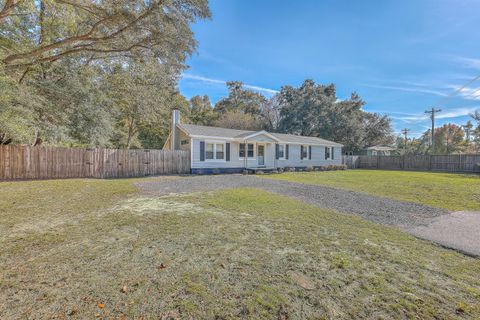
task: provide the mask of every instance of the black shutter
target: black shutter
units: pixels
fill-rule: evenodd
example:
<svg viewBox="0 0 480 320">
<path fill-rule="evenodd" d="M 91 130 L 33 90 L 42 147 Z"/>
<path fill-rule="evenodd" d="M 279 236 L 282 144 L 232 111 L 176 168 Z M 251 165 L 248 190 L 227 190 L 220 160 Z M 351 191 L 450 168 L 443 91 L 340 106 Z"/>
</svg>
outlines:
<svg viewBox="0 0 480 320">
<path fill-rule="evenodd" d="M 331 150 L 331 159 L 334 160 L 334 147 L 332 147 Z"/>
<path fill-rule="evenodd" d="M 313 159 L 312 158 L 312 153 L 311 155 L 312 151 L 312 147 L 310 146 L 309 146 L 309 153 L 308 151 L 309 155 L 309 160 Z"/>
<path fill-rule="evenodd" d="M 226 143 L 226 161 L 230 161 L 230 143 Z"/>
<path fill-rule="evenodd" d="M 205 161 L 205 143 L 204 141 L 200 141 L 200 161 Z"/>
<path fill-rule="evenodd" d="M 288 161 L 289 155 L 289 146 L 288 143 L 285 147 L 286 151 L 285 149 L 286 154 L 285 157 Z"/>
<path fill-rule="evenodd" d="M 328 147 L 325 147 L 325 160 L 329 159 L 328 158 L 327 155 L 328 151 Z"/>
<path fill-rule="evenodd" d="M 301 145 L 300 152 L 300 159 L 303 160 L 303 145 Z"/>
<path fill-rule="evenodd" d="M 275 156 L 278 161 L 279 158 L 279 146 L 277 143 L 275 146 Z"/>
</svg>

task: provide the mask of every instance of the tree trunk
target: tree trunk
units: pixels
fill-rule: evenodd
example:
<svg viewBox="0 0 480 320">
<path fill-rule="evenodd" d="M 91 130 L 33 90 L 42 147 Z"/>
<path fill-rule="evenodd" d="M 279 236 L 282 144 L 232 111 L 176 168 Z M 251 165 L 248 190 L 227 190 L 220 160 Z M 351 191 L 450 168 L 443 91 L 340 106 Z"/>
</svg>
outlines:
<svg viewBox="0 0 480 320">
<path fill-rule="evenodd" d="M 128 126 L 127 143 L 127 149 L 130 149 L 132 141 L 133 138 L 137 131 L 135 128 L 134 120 L 133 118 L 128 121 Z"/>
</svg>

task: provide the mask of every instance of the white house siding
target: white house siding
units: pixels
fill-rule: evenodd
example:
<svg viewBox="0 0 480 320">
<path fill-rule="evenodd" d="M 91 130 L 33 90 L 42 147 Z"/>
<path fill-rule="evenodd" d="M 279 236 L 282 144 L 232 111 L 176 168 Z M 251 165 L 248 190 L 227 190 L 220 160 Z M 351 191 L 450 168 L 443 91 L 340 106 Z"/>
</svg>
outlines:
<svg viewBox="0 0 480 320">
<path fill-rule="evenodd" d="M 334 160 L 325 160 L 325 146 L 320 146 L 312 145 L 312 154 L 311 159 L 306 158 L 302 160 L 300 154 L 300 145 L 294 144 L 289 144 L 289 158 L 284 160 L 278 160 L 278 167 L 302 167 L 315 166 L 338 165 L 342 164 L 342 154 L 341 147 L 334 147 Z"/>
<path fill-rule="evenodd" d="M 192 138 L 192 163 L 191 167 L 195 169 L 196 168 L 245 168 L 245 160 L 239 158 L 239 147 L 240 143 L 233 141 L 223 141 L 225 143 L 230 143 L 230 161 L 214 161 L 210 160 L 200 161 L 200 141 L 206 141 L 221 142 L 223 140 L 213 139 L 200 139 Z M 265 167 L 274 167 L 275 157 L 275 148 L 274 144 L 265 144 Z M 258 167 L 258 161 L 256 155 L 257 151 L 255 145 L 254 154 L 254 158 L 247 160 L 247 167 Z"/>
<path fill-rule="evenodd" d="M 199 169 L 203 168 L 208 169 L 219 168 L 217 169 L 232 168 L 238 168 L 240 169 L 245 167 L 245 160 L 239 158 L 239 147 L 240 143 L 232 141 L 213 139 L 200 139 L 192 138 L 192 169 Z M 342 154 L 341 147 L 334 147 L 334 160 L 325 160 L 325 146 L 312 146 L 312 159 L 300 159 L 300 145 L 294 144 L 289 144 L 289 159 L 281 160 L 275 160 L 275 143 L 265 143 L 265 167 L 269 168 L 278 167 L 304 167 L 313 166 L 338 165 L 342 163 Z M 200 161 L 200 141 L 209 141 L 230 143 L 230 161 Z M 253 159 L 248 159 L 247 168 L 258 167 L 257 152 L 257 148 L 255 145 L 255 154 Z M 272 141 L 267 137 L 258 137 L 259 140 L 266 141 Z M 255 143 L 252 140 L 247 143 Z"/>
</svg>

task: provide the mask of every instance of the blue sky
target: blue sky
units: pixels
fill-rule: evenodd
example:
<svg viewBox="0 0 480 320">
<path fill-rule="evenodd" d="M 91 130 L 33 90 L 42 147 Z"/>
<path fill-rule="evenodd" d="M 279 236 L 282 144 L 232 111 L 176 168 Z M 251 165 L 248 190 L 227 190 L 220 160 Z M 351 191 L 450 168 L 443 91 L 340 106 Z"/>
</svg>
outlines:
<svg viewBox="0 0 480 320">
<path fill-rule="evenodd" d="M 392 119 L 396 133 L 405 128 L 411 129 L 412 135 L 417 136 L 427 129 L 431 122 L 422 112 L 432 106 L 439 106 L 444 111 L 438 114 L 438 125 L 449 122 L 463 124 L 469 119 L 468 114 L 476 109 L 480 109 L 480 80 L 472 83 L 453 98 L 445 98 L 480 73 L 480 0 L 349 0 L 307 0 L 303 1 L 269 0 L 211 0 L 212 20 L 201 22 L 192 27 L 199 43 L 198 52 L 188 60 L 189 69 L 185 72 L 179 86 L 182 93 L 188 98 L 194 95 L 209 95 L 213 103 L 226 94 L 225 81 L 239 80 L 269 97 L 284 85 L 298 86 L 307 78 L 323 84 L 335 83 L 339 98 L 349 97 L 351 92 L 356 91 L 367 103 L 364 110 L 388 114 Z"/>
</svg>

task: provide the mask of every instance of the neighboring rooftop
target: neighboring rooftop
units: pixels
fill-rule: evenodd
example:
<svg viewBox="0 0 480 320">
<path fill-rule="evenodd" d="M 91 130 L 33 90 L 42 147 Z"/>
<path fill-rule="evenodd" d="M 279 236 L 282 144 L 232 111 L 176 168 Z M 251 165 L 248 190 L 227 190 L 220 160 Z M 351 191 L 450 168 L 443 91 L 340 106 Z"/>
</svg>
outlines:
<svg viewBox="0 0 480 320">
<path fill-rule="evenodd" d="M 379 145 L 375 145 L 377 146 L 373 146 L 366 148 L 367 150 L 382 151 L 392 151 L 396 150 L 396 148 L 389 146 Z"/>
<path fill-rule="evenodd" d="M 176 124 L 180 129 L 193 136 L 201 136 L 221 138 L 240 139 L 258 132 L 263 132 L 261 131 L 240 130 L 216 127 L 187 124 Z M 308 144 L 332 146 L 342 146 L 341 144 L 316 137 L 294 135 L 268 132 L 271 135 L 278 139 L 282 143 L 302 144 L 300 143 Z"/>
</svg>

